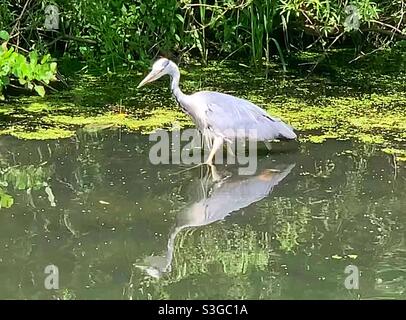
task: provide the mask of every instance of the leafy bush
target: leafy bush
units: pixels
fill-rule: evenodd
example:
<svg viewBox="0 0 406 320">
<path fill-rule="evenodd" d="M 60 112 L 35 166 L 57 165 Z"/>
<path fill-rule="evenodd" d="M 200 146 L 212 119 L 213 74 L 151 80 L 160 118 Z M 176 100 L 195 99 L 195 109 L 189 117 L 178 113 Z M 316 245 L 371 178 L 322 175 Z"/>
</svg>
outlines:
<svg viewBox="0 0 406 320">
<path fill-rule="evenodd" d="M 204 63 L 211 54 L 228 58 L 234 55 L 250 59 L 255 64 L 270 60 L 270 56 L 276 53 L 283 59 L 282 47 L 286 51 L 316 47 L 325 49 L 330 47 L 350 44 L 361 45 L 386 46 L 400 39 L 406 39 L 406 30 L 404 0 L 382 0 L 378 1 L 364 0 L 171 0 L 144 1 L 140 0 L 42 0 L 34 1 L 22 0 L 0 0 L 0 29 L 15 29 L 19 31 L 13 39 L 13 44 L 22 46 L 29 51 L 35 49 L 42 53 L 53 52 L 99 66 L 133 66 L 140 62 L 144 63 L 158 54 L 188 54 L 201 57 Z M 60 30 L 52 32 L 43 31 L 45 7 L 50 4 L 57 4 L 61 12 Z M 355 16 L 360 25 L 354 28 L 350 25 Z M 356 9 L 357 15 L 352 14 L 349 5 Z"/>
<path fill-rule="evenodd" d="M 180 40 L 181 23 L 176 17 L 178 6 L 176 0 L 135 1 L 112 0 L 110 1 L 98 0 L 82 1 L 77 0 L 73 1 L 59 1 L 65 12 L 63 20 L 65 30 L 77 41 L 70 42 L 70 49 L 73 55 L 77 55 L 90 62 L 94 62 L 98 65 L 102 64 L 113 66 L 136 62 L 134 60 L 145 60 L 150 55 L 154 47 L 164 51 L 169 51 L 177 48 L 177 44 Z"/>
<path fill-rule="evenodd" d="M 2 93 L 6 86 L 8 86 L 13 79 L 17 80 L 19 84 L 31 90 L 35 90 L 40 96 L 45 96 L 45 89 L 43 84 L 49 84 L 51 81 L 56 80 L 56 62 L 51 62 L 51 57 L 49 54 L 45 55 L 40 59 L 37 51 L 31 51 L 27 57 L 15 51 L 13 47 L 7 48 L 7 42 L 4 42 L 0 48 L 0 98 L 5 99 Z M 8 33 L 4 31 L 0 31 L 0 39 L 8 41 Z"/>
<path fill-rule="evenodd" d="M 88 61 L 93 59 L 104 62 L 108 65 L 126 64 L 144 60 L 159 53 L 174 52 L 180 54 L 187 52 L 200 56 L 205 63 L 210 53 L 216 53 L 228 57 L 236 54 L 247 57 L 255 64 L 264 60 L 269 61 L 271 55 L 277 53 L 283 60 L 282 43 L 289 50 L 297 44 L 290 45 L 289 38 L 303 37 L 303 31 L 312 37 L 305 39 L 302 48 L 314 42 L 324 48 L 328 45 L 341 43 L 336 38 L 343 35 L 357 39 L 362 35 L 372 34 L 379 37 L 378 45 L 406 36 L 402 0 L 377 2 L 369 0 L 341 0 L 337 1 L 323 0 L 185 0 L 128 1 L 124 0 L 92 0 L 88 1 L 80 0 L 62 1 L 58 3 L 64 8 L 65 24 L 69 26 L 69 32 L 77 38 L 82 37 L 93 40 L 95 44 L 84 42 L 71 43 L 71 48 Z M 347 10 L 349 5 L 356 8 L 356 15 L 361 33 L 348 26 L 352 12 Z"/>
</svg>

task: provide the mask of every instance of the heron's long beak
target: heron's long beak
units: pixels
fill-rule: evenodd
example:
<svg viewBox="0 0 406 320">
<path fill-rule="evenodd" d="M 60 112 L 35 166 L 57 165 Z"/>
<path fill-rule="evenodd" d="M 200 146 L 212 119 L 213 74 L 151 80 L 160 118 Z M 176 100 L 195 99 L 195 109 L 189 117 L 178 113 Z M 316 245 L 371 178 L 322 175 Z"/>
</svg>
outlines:
<svg viewBox="0 0 406 320">
<path fill-rule="evenodd" d="M 140 88 L 146 84 L 154 81 L 161 77 L 161 71 L 151 71 L 139 84 L 137 87 L 137 89 Z"/>
</svg>

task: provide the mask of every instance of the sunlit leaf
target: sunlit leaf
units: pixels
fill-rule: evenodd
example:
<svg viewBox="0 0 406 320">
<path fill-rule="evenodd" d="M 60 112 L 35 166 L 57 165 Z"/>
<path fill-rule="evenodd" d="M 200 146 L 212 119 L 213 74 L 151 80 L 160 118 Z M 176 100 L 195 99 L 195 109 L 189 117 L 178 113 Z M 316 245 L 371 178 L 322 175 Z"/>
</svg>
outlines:
<svg viewBox="0 0 406 320">
<path fill-rule="evenodd" d="M 4 30 L 1 30 L 0 33 L 0 39 L 5 40 L 3 41 L 8 41 L 10 38 L 10 36 L 8 32 Z"/>
<path fill-rule="evenodd" d="M 45 90 L 43 86 L 36 85 L 34 88 L 35 91 L 42 97 L 46 96 L 45 95 Z"/>
</svg>

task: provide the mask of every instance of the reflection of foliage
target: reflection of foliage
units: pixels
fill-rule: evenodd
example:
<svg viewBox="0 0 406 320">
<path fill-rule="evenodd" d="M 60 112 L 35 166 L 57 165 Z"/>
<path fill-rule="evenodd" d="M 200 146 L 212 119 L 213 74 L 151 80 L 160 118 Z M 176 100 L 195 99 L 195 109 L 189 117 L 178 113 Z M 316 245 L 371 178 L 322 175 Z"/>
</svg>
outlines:
<svg viewBox="0 0 406 320">
<path fill-rule="evenodd" d="M 296 229 L 297 224 L 288 222 L 286 222 L 282 227 L 280 231 L 277 233 L 276 238 L 280 243 L 281 249 L 284 251 L 288 252 L 293 250 L 298 244 L 297 239 L 298 241 L 299 235 L 297 228 Z"/>
<path fill-rule="evenodd" d="M 87 152 L 79 155 L 77 160 L 80 165 L 75 172 L 75 176 L 77 180 L 79 187 L 80 192 L 87 194 L 92 191 L 97 183 L 101 182 L 102 177 L 101 176 L 101 165 L 95 160 L 91 154 Z"/>
<path fill-rule="evenodd" d="M 396 296 L 400 299 L 404 299 L 406 296 L 406 289 L 405 285 L 406 279 L 406 251 L 404 248 L 405 243 L 403 241 L 400 245 L 398 245 L 390 251 L 384 254 L 381 259 L 378 263 L 378 267 L 376 273 L 377 278 L 376 280 L 375 289 L 380 293 L 380 297 L 385 298 Z"/>
<path fill-rule="evenodd" d="M 44 188 L 46 192 L 50 195 L 50 201 L 54 201 L 52 193 L 47 182 L 53 173 L 53 169 L 50 167 L 28 165 L 26 166 L 15 166 L 4 169 L 0 169 L 0 186 L 11 188 L 15 191 L 26 191 L 30 194 L 33 190 L 35 191 Z M 10 208 L 14 204 L 14 200 L 12 196 L 7 194 L 0 187 L 0 208 Z"/>
<path fill-rule="evenodd" d="M 302 238 L 302 234 L 306 232 L 306 225 L 308 224 L 310 209 L 298 203 L 294 203 L 289 199 L 279 197 L 272 200 L 271 205 L 272 208 L 269 208 L 269 203 L 264 203 L 261 207 L 264 212 L 274 212 L 276 221 L 275 228 L 276 239 L 279 241 L 281 250 L 285 252 L 294 251 L 299 244 L 300 239 Z"/>
<path fill-rule="evenodd" d="M 14 200 L 13 197 L 7 194 L 0 188 L 0 209 L 3 208 L 9 208 L 14 204 Z"/>
<path fill-rule="evenodd" d="M 44 187 L 52 174 L 53 170 L 48 167 L 29 165 L 27 166 L 22 166 L 12 167 L 4 170 L 3 173 L 0 169 L 0 181 L 6 182 L 8 186 L 12 186 L 14 190 L 26 190 L 30 189 L 35 190 L 39 190 Z"/>
<path fill-rule="evenodd" d="M 97 132 L 93 133 L 82 131 L 77 134 L 77 149 L 78 153 L 75 159 L 74 168 L 73 170 L 75 185 L 74 189 L 77 194 L 86 197 L 93 190 L 97 184 L 101 183 L 103 178 L 101 170 L 101 165 L 97 159 L 95 151 L 98 149 L 99 139 Z"/>
<path fill-rule="evenodd" d="M 183 278 L 194 273 L 206 272 L 215 266 L 230 276 L 246 273 L 248 269 L 253 267 L 259 270 L 264 270 L 268 262 L 268 253 L 266 249 L 258 245 L 257 233 L 248 227 L 243 228 L 236 225 L 230 230 L 206 230 L 204 237 L 199 244 L 188 248 L 182 247 L 175 252 L 175 264 L 182 267 L 176 269 L 178 273 L 171 276 L 174 278 Z M 233 239 L 233 243 L 222 245 L 218 244 L 219 233 L 225 233 L 226 237 Z M 188 254 L 199 257 L 199 263 L 191 265 L 187 267 L 188 261 L 184 259 Z M 187 239 L 189 234 L 185 233 L 179 236 L 180 247 Z M 185 255 L 185 250 L 193 251 Z"/>
<path fill-rule="evenodd" d="M 55 299 L 60 300 L 75 300 L 76 298 L 76 296 L 73 290 L 68 289 L 64 289 L 62 290 L 57 290 L 57 292 L 54 297 Z"/>
<path fill-rule="evenodd" d="M 270 257 L 270 251 L 267 233 L 259 234 L 249 226 L 243 226 L 233 225 L 226 228 L 220 227 L 209 227 L 201 234 L 193 228 L 178 234 L 172 267 L 173 271 L 166 277 L 162 279 L 144 278 L 140 283 L 137 276 L 131 283 L 127 293 L 133 298 L 159 299 L 173 297 L 181 298 L 185 297 L 183 292 L 177 292 L 176 287 L 180 285 L 191 285 L 190 280 L 194 283 L 211 283 L 204 292 L 200 292 L 198 296 L 191 298 L 206 297 L 226 297 L 232 299 L 242 299 L 256 295 L 259 299 L 265 291 L 276 290 L 276 278 L 270 278 L 267 270 Z M 251 282 L 253 277 L 269 278 L 266 286 L 255 281 Z M 143 287 L 140 293 L 133 290 L 139 286 Z M 256 288 L 257 283 L 262 288 Z"/>
</svg>

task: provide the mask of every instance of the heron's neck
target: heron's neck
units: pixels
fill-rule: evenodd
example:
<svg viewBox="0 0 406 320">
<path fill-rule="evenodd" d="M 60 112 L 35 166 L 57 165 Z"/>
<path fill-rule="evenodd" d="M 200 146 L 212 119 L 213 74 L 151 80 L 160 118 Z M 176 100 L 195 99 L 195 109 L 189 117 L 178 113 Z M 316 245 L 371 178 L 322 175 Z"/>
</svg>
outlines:
<svg viewBox="0 0 406 320">
<path fill-rule="evenodd" d="M 179 88 L 180 74 L 178 70 L 174 70 L 176 71 L 171 74 L 171 90 L 178 103 L 180 103 L 185 95 L 183 93 Z"/>
</svg>

